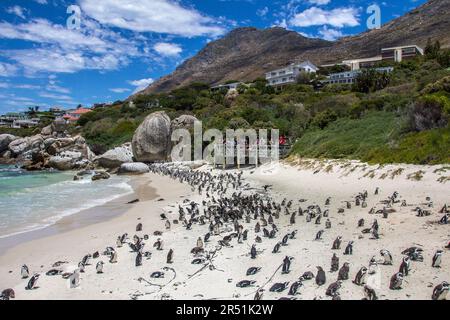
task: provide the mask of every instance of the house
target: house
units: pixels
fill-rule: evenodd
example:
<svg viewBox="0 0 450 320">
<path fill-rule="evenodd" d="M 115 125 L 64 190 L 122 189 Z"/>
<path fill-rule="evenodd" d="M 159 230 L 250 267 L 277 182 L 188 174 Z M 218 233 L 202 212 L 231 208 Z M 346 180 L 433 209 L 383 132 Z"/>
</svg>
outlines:
<svg viewBox="0 0 450 320">
<path fill-rule="evenodd" d="M 53 115 L 57 117 L 59 116 L 63 116 L 65 113 L 65 112 L 62 108 L 58 107 L 51 107 L 50 109 L 49 107 L 49 112 L 53 114 Z"/>
<path fill-rule="evenodd" d="M 241 86 L 242 82 L 233 82 L 235 83 L 224 84 L 213 86 L 211 88 L 212 91 L 218 91 L 222 89 L 226 89 L 228 90 L 233 89 L 237 89 L 240 84 Z"/>
<path fill-rule="evenodd" d="M 273 86 L 280 86 L 288 84 L 296 83 L 298 77 L 302 72 L 311 73 L 316 73 L 319 68 L 309 61 L 306 61 L 299 64 L 292 64 L 287 67 L 271 71 L 266 74 L 266 80 L 268 81 L 268 85 Z"/>
<path fill-rule="evenodd" d="M 352 84 L 356 82 L 358 75 L 363 71 L 359 70 L 352 70 L 354 71 L 350 71 L 337 73 L 330 74 L 327 79 L 322 81 L 323 84 Z M 389 73 L 393 71 L 395 69 L 392 67 L 384 67 L 382 68 L 375 68 L 376 71 L 382 73 L 384 72 Z"/>
<path fill-rule="evenodd" d="M 91 109 L 83 108 L 84 107 L 80 107 L 74 110 L 68 110 L 64 116 L 62 117 L 69 123 L 76 122 L 81 116 L 82 115 L 84 114 L 92 111 Z"/>
<path fill-rule="evenodd" d="M 382 56 L 382 60 L 384 61 L 388 61 L 401 62 L 404 60 L 411 59 L 419 55 L 424 55 L 424 50 L 416 45 L 411 45 L 407 46 L 403 46 L 390 48 L 385 48 L 381 50 Z"/>
<path fill-rule="evenodd" d="M 352 71 L 354 71 L 366 68 L 371 68 L 375 66 L 378 63 L 382 61 L 382 57 L 381 55 L 369 58 L 366 58 L 346 60 L 345 60 L 341 63 L 350 67 Z"/>
</svg>

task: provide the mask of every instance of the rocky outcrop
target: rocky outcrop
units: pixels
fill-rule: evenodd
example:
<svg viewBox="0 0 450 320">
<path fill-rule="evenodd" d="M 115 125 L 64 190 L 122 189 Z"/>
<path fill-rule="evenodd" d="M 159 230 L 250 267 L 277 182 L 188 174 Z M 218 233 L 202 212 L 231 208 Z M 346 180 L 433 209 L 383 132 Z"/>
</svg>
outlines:
<svg viewBox="0 0 450 320">
<path fill-rule="evenodd" d="M 142 124 L 136 130 L 132 140 L 132 149 L 135 159 L 140 162 L 148 162 L 163 161 L 167 160 L 171 146 L 170 136 L 171 130 L 171 120 L 165 112 L 155 112 L 146 117 Z"/>
<path fill-rule="evenodd" d="M 133 153 L 131 148 L 131 144 L 128 143 L 121 146 L 108 151 L 102 155 L 99 156 L 94 159 L 95 163 L 104 168 L 113 169 L 120 167 L 124 163 L 133 162 Z"/>
<path fill-rule="evenodd" d="M 132 163 L 124 163 L 120 166 L 118 174 L 128 175 L 131 175 L 148 173 L 149 171 L 149 167 L 145 163 L 139 162 L 136 162 Z"/>
<path fill-rule="evenodd" d="M 194 116 L 190 115 L 182 115 L 176 118 L 171 121 L 171 128 L 172 132 L 174 130 L 183 128 L 184 129 L 190 129 L 194 127 L 194 122 L 199 120 Z"/>
<path fill-rule="evenodd" d="M 21 156 L 26 159 L 31 157 L 33 151 L 37 151 L 41 149 L 44 141 L 43 137 L 40 135 L 35 135 L 35 136 L 20 138 L 13 141 L 9 144 L 8 148 L 12 152 L 13 156 Z"/>
<path fill-rule="evenodd" d="M 0 134 L 0 153 L 2 153 L 8 150 L 8 147 L 11 142 L 18 139 L 19 138 L 15 136 L 10 134 Z"/>
<path fill-rule="evenodd" d="M 47 166 L 53 168 L 60 170 L 71 170 L 87 168 L 92 163 L 88 159 L 84 158 L 83 154 L 81 152 L 73 151 L 65 151 L 55 156 L 51 156 L 48 161 Z"/>
<path fill-rule="evenodd" d="M 107 172 L 103 171 L 95 171 L 94 175 L 91 178 L 92 181 L 95 181 L 109 179 L 110 177 L 110 176 Z"/>
</svg>

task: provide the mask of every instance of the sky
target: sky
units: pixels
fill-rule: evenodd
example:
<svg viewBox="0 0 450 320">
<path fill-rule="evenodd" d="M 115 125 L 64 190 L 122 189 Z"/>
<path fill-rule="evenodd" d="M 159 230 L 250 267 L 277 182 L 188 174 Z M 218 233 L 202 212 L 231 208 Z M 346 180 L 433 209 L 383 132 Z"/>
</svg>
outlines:
<svg viewBox="0 0 450 320">
<path fill-rule="evenodd" d="M 96 103 L 108 103 L 123 99 L 147 86 L 159 78 L 172 72 L 184 61 L 193 56 L 207 44 L 222 37 L 237 27 L 247 27 L 268 28 L 278 26 L 294 31 L 311 38 L 320 38 L 333 41 L 345 36 L 357 34 L 368 29 L 367 21 L 372 14 L 366 10 L 375 3 L 380 9 L 382 24 L 398 17 L 427 1 L 424 0 L 369 1 L 365 0 L 139 0 L 0 0 L 0 114 L 26 110 L 31 106 L 40 106 L 42 110 L 51 107 L 73 108 L 80 104 L 89 107 Z"/>
</svg>

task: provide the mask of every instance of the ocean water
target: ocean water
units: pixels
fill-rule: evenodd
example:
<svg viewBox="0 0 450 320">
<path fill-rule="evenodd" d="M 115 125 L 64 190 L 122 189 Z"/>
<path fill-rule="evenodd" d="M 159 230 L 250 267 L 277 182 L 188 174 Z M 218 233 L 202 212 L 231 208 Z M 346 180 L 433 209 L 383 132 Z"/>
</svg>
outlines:
<svg viewBox="0 0 450 320">
<path fill-rule="evenodd" d="M 92 207 L 97 206 L 132 192 L 132 187 L 128 183 L 129 177 L 111 176 L 109 180 L 92 181 L 86 175 L 83 180 L 73 181 L 74 172 L 29 172 L 10 166 L 0 165 L 0 238 L 43 228 L 52 224 L 64 217 Z"/>
</svg>

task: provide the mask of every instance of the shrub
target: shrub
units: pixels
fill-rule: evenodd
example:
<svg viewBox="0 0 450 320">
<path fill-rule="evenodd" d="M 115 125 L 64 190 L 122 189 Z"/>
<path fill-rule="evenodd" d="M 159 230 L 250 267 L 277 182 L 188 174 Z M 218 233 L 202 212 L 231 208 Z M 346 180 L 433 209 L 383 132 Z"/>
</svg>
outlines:
<svg viewBox="0 0 450 320">
<path fill-rule="evenodd" d="M 416 101 L 412 107 L 410 116 L 412 129 L 417 131 L 421 131 L 445 127 L 448 122 L 448 113 L 450 110 L 450 103 L 449 99 L 443 96 L 427 95 Z"/>
</svg>

